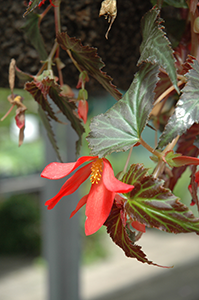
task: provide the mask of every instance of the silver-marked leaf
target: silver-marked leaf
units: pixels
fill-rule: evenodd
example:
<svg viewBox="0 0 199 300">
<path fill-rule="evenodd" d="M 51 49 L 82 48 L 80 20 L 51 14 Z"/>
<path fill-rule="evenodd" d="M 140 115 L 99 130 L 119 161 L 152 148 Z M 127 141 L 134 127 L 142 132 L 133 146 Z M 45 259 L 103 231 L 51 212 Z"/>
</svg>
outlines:
<svg viewBox="0 0 199 300">
<path fill-rule="evenodd" d="M 140 70 L 136 75 L 129 89 L 121 100 L 120 100 L 104 114 L 94 117 L 91 122 L 90 127 L 91 130 L 88 137 L 89 146 L 93 155 L 98 155 L 99 157 L 103 157 L 113 152 L 125 151 L 138 142 L 142 132 L 147 122 L 152 106 L 154 99 L 154 91 L 158 78 L 158 66 L 149 63 L 141 66 Z"/>
<path fill-rule="evenodd" d="M 175 62 L 172 48 L 170 47 L 170 43 L 164 32 L 164 27 L 162 24 L 163 20 L 159 16 L 159 10 L 155 7 L 146 14 L 142 20 L 141 24 L 143 40 L 141 44 L 140 49 L 141 55 L 138 62 L 138 65 L 144 62 L 150 62 L 154 64 L 159 64 L 167 73 L 177 92 L 179 93 L 179 89 L 177 85 L 177 75 L 175 66 Z"/>
<path fill-rule="evenodd" d="M 194 123 L 199 123 L 199 65 L 196 60 L 191 64 L 192 68 L 185 76 L 189 79 L 186 84 L 182 91 L 183 92 L 178 102 L 175 110 L 173 115 L 171 116 L 159 141 L 158 147 L 161 148 L 165 146 L 174 139 L 177 135 L 181 135 L 187 131 Z"/>
</svg>

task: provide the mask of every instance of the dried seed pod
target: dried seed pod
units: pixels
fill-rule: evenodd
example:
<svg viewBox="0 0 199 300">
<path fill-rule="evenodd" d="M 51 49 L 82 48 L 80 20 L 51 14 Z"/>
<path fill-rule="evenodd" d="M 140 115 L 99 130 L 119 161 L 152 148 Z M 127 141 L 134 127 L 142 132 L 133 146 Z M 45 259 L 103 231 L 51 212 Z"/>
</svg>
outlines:
<svg viewBox="0 0 199 300">
<path fill-rule="evenodd" d="M 100 16 L 104 15 L 106 20 L 108 17 L 108 21 L 110 24 L 105 36 L 108 40 L 108 34 L 117 15 L 117 7 L 116 0 L 104 0 L 101 4 L 100 13 L 99 11 L 99 16 Z"/>
<path fill-rule="evenodd" d="M 194 21 L 193 29 L 194 33 L 198 34 L 199 32 L 199 17 L 197 17 Z"/>
<path fill-rule="evenodd" d="M 13 91 L 15 83 L 15 67 L 16 63 L 15 59 L 11 59 L 11 61 L 9 67 L 9 84 L 11 91 L 12 98 L 14 98 Z"/>
</svg>

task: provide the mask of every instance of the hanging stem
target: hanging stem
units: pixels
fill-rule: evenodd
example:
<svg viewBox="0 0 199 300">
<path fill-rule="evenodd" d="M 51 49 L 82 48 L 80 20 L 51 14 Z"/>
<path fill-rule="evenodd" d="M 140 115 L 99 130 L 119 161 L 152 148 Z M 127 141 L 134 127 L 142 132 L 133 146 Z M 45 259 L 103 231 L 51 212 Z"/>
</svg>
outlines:
<svg viewBox="0 0 199 300">
<path fill-rule="evenodd" d="M 57 34 L 61 32 L 61 28 L 60 13 L 60 0 L 57 0 L 57 2 L 54 8 L 55 27 L 56 37 L 57 35 Z M 64 84 L 63 79 L 62 68 L 61 70 L 60 64 L 57 64 L 57 68 L 59 77 L 59 82 L 61 86 Z M 56 54 L 55 56 L 58 60 L 59 58 L 59 45 L 56 50 Z"/>
<path fill-rule="evenodd" d="M 171 86 L 159 96 L 156 100 L 153 105 L 155 106 L 156 105 L 160 102 L 174 90 L 175 90 L 175 88 L 173 85 Z M 177 84 L 179 87 L 185 83 L 185 80 L 180 80 Z"/>
<path fill-rule="evenodd" d="M 38 25 L 40 28 L 40 24 L 41 22 L 48 12 L 52 7 L 52 6 L 50 3 L 47 8 L 44 10 L 42 14 L 40 14 L 39 19 Z"/>
</svg>

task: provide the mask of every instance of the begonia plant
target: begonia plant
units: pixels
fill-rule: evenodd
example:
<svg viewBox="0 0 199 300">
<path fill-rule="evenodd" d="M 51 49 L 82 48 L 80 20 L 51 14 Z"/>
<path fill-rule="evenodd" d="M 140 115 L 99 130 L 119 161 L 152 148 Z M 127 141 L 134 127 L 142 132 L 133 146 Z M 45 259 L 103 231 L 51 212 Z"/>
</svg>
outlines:
<svg viewBox="0 0 199 300">
<path fill-rule="evenodd" d="M 76 154 L 79 156 L 84 125 L 87 121 L 89 92 L 85 86 L 91 77 L 98 81 L 107 92 L 115 99 L 115 103 L 108 111 L 94 117 L 89 124 L 90 130 L 87 139 L 90 150 L 89 156 L 79 157 L 76 162 L 51 162 L 43 171 L 41 176 L 52 180 L 56 180 L 70 175 L 58 193 L 46 202 L 47 209 L 53 209 L 59 201 L 68 201 L 61 198 L 74 192 L 90 175 L 91 187 L 89 193 L 81 198 L 71 214 L 71 218 L 82 206 L 86 205 L 85 234 L 89 235 L 95 233 L 101 226 L 105 226 L 113 241 L 124 250 L 125 254 L 142 262 L 159 266 L 148 259 L 136 243 L 147 228 L 154 228 L 174 234 L 194 232 L 199 235 L 199 218 L 191 210 L 191 206 L 195 205 L 199 211 L 198 187 L 199 183 L 199 142 L 199 0 L 151 0 L 151 8 L 142 18 L 140 26 L 142 34 L 142 41 L 140 47 L 140 56 L 137 63 L 138 69 L 129 88 L 123 96 L 113 84 L 111 77 L 101 70 L 105 66 L 94 47 L 82 45 L 82 41 L 74 37 L 70 37 L 67 32 L 61 32 L 60 9 L 61 0 L 42 1 L 35 0 L 28 2 L 24 17 L 29 16 L 29 21 L 24 28 L 42 60 L 42 66 L 36 75 L 27 74 L 17 68 L 13 62 L 10 69 L 11 95 L 8 99 L 13 106 L 17 106 L 16 125 L 24 127 L 26 109 L 19 96 L 13 94 L 13 78 L 15 71 L 19 78 L 27 80 L 24 87 L 39 105 L 42 119 L 46 126 L 51 141 L 59 160 L 61 159 L 50 124 L 52 120 L 60 123 L 59 116 L 50 105 L 49 98 L 70 122 L 79 139 L 76 144 Z M 56 39 L 50 53 L 47 55 L 39 30 L 43 19 L 50 9 L 54 9 Z M 62 75 L 63 65 L 59 56 L 60 51 L 64 51 L 79 72 L 79 78 L 77 83 L 78 95 L 76 99 L 66 80 Z M 175 22 L 184 22 L 180 33 L 172 32 L 173 41 L 171 45 L 167 28 L 162 17 L 162 9 L 165 5 L 175 8 L 178 12 Z M 178 181 L 188 167 L 191 175 L 186 187 L 190 192 L 190 208 L 172 192 Z M 110 25 L 105 35 L 108 40 L 117 14 L 117 0 L 103 0 L 99 15 L 108 18 Z M 128 166 L 133 147 L 144 147 L 155 164 L 153 170 L 139 163 Z M 126 159 L 126 164 L 119 174 L 115 176 L 114 169 L 106 157 L 114 152 L 122 152 Z M 154 135 L 154 146 L 150 146 L 143 138 L 143 132 L 147 126 Z M 35 14 L 34 9 L 39 6 L 41 11 L 44 3 L 48 5 L 41 14 Z M 56 64 L 58 76 L 53 73 L 52 64 Z M 34 25 L 36 29 L 34 37 L 29 28 Z M 23 120 L 19 122 L 20 115 Z M 22 144 L 22 136 L 19 143 Z"/>
</svg>

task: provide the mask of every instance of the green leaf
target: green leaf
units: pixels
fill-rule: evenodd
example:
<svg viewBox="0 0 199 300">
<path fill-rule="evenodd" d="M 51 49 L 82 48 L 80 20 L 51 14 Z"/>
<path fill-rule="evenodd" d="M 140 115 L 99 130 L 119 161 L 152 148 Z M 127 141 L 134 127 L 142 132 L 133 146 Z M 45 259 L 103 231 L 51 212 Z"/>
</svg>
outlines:
<svg viewBox="0 0 199 300">
<path fill-rule="evenodd" d="M 121 248 L 122 248 L 125 253 L 127 257 L 135 258 L 139 261 L 143 263 L 146 263 L 161 267 L 161 266 L 158 265 L 147 259 L 145 253 L 143 252 L 142 251 L 140 246 L 134 244 L 127 233 L 126 229 L 123 225 L 123 223 L 121 217 L 121 208 L 120 208 L 114 204 L 113 205 L 110 215 L 104 224 L 107 228 L 107 231 L 114 242 L 115 243 Z"/>
<path fill-rule="evenodd" d="M 34 10 L 42 1 L 43 0 L 32 0 L 34 1 L 30 1 L 28 7 L 26 11 L 23 15 L 23 17 L 24 17 Z"/>
<path fill-rule="evenodd" d="M 199 234 L 199 218 L 196 218 L 190 210 L 183 204 L 179 200 L 176 196 L 172 194 L 170 190 L 163 187 L 164 181 L 157 178 L 155 178 L 151 175 L 147 176 L 146 174 L 147 170 L 140 164 L 133 164 L 127 174 L 123 177 L 122 181 L 126 183 L 134 185 L 134 189 L 130 193 L 126 194 L 127 199 L 125 205 L 126 213 L 133 219 L 137 220 L 147 226 L 156 228 L 160 230 L 166 231 L 171 233 L 194 232 Z"/>
<path fill-rule="evenodd" d="M 105 66 L 101 59 L 98 55 L 97 53 L 97 49 L 92 47 L 82 45 L 80 40 L 75 38 L 72 38 L 67 35 L 67 33 L 63 32 L 64 33 L 59 33 L 57 36 L 57 41 L 61 47 L 65 50 L 70 50 L 72 55 L 74 59 L 77 63 L 82 71 L 86 71 L 89 75 L 95 78 L 116 100 L 120 99 L 122 95 L 111 82 L 112 82 L 112 78 L 105 73 L 100 70 Z"/>
<path fill-rule="evenodd" d="M 147 64 L 143 64 L 136 75 L 129 89 L 122 99 L 118 101 L 115 105 L 104 114 L 94 117 L 91 122 L 90 127 L 91 130 L 88 137 L 89 146 L 93 155 L 98 155 L 102 157 L 115 151 L 125 151 L 138 142 L 142 132 L 147 122 L 149 114 L 152 109 L 152 104 L 154 100 L 154 89 L 158 80 L 158 66 Z"/>
<path fill-rule="evenodd" d="M 150 62 L 154 64 L 159 64 L 168 74 L 177 92 L 179 93 L 179 89 L 177 85 L 177 75 L 175 65 L 175 61 L 173 55 L 173 51 L 170 46 L 170 43 L 165 34 L 163 30 L 164 28 L 162 24 L 163 20 L 159 18 L 159 10 L 155 7 L 148 12 L 141 21 L 141 25 L 143 38 L 140 48 L 141 55 L 138 62 L 138 65 L 144 62 Z"/>
<path fill-rule="evenodd" d="M 176 106 L 174 113 L 170 118 L 166 126 L 165 127 L 164 131 L 160 137 L 158 147 L 161 148 L 165 146 L 173 140 L 177 135 L 181 135 L 187 131 L 194 123 L 199 123 L 199 65 L 196 60 L 191 64 L 192 68 L 185 76 L 186 76 L 188 80 L 185 86 L 182 91 L 182 94 Z"/>
<path fill-rule="evenodd" d="M 170 167 L 179 167 L 179 165 L 174 162 L 176 161 L 172 160 L 177 157 L 181 157 L 181 154 L 177 153 L 173 153 L 175 152 L 172 150 L 168 151 L 165 155 L 165 157 L 164 157 L 166 161 Z"/>
<path fill-rule="evenodd" d="M 30 81 L 31 82 L 34 78 L 33 76 L 20 70 L 19 68 L 15 66 L 15 68 L 16 74 L 19 79 L 24 82 Z"/>
<path fill-rule="evenodd" d="M 47 134 L 52 146 L 54 149 L 60 162 L 62 162 L 62 161 L 57 144 L 55 138 L 54 133 L 51 126 L 50 121 L 48 117 L 44 111 L 42 110 L 40 106 L 39 105 L 38 113 L 45 128 L 47 132 Z"/>
<path fill-rule="evenodd" d="M 178 8 L 188 8 L 188 6 L 186 2 L 186 0 L 164 0 L 163 5 L 164 6 L 169 6 L 167 5 L 172 6 Z M 157 4 L 157 0 L 151 0 L 151 2 L 153 5 Z"/>
<path fill-rule="evenodd" d="M 24 26 L 22 28 L 25 33 L 25 34 L 33 46 L 34 46 L 38 53 L 41 60 L 43 60 L 47 59 L 48 54 L 47 53 L 42 36 L 41 36 L 38 23 L 39 21 L 39 15 L 34 13 L 31 13 L 26 19 Z"/>
</svg>

